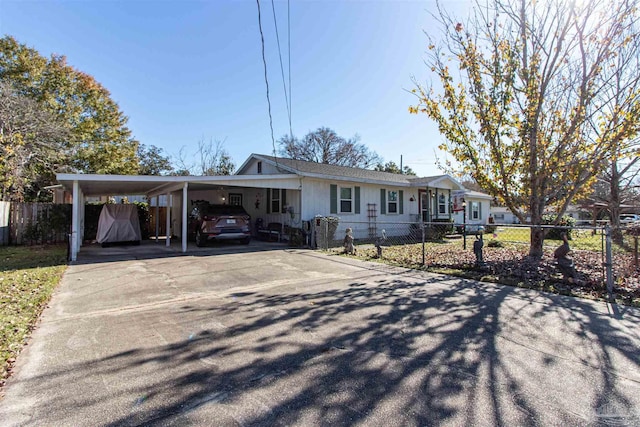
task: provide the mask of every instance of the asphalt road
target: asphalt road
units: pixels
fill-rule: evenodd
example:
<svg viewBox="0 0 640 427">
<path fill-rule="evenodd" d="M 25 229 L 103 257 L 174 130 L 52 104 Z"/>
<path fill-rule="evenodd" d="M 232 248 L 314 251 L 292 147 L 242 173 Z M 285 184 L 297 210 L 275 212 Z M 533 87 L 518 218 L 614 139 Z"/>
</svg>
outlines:
<svg viewBox="0 0 640 427">
<path fill-rule="evenodd" d="M 20 356 L 0 404 L 0 425 L 52 426 L 187 425 L 245 426 L 287 425 L 464 426 L 636 425 L 640 425 L 640 310 L 595 302 L 380 266 L 304 250 L 288 250 L 251 243 L 248 247 L 207 249 L 184 256 L 172 253 L 143 254 L 144 248 L 115 248 L 95 254 L 83 247 L 78 264 L 70 266 L 25 351 Z"/>
</svg>

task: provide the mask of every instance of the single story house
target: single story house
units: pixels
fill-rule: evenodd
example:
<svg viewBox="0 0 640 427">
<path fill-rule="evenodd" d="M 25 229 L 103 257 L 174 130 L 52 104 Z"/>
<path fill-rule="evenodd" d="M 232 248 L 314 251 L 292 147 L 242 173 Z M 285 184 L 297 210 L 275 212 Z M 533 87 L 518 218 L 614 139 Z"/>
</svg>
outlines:
<svg viewBox="0 0 640 427">
<path fill-rule="evenodd" d="M 493 218 L 494 223 L 499 224 L 518 224 L 520 223 L 519 219 L 515 216 L 509 208 L 500 206 L 493 206 L 491 209 L 491 214 Z"/>
<path fill-rule="evenodd" d="M 589 225 L 593 222 L 591 212 L 581 206 L 570 204 L 564 214 L 565 215 L 575 219 L 577 225 Z M 519 224 L 520 220 L 514 215 L 508 207 L 494 206 L 491 209 L 491 214 L 495 223 L 498 224 Z M 552 214 L 556 211 L 551 207 L 549 207 L 545 210 L 545 214 Z M 527 216 L 525 220 L 530 221 L 530 216 Z"/>
<path fill-rule="evenodd" d="M 166 219 L 169 232 L 166 244 L 170 245 L 170 236 L 181 238 L 183 252 L 187 250 L 188 216 L 196 201 L 205 200 L 214 203 L 242 205 L 254 221 L 260 220 L 262 224 L 280 224 L 284 227 L 299 228 L 309 227 L 318 216 L 340 217 L 340 224 L 363 222 L 377 222 L 412 223 L 451 220 L 458 224 L 486 224 L 490 215 L 490 195 L 467 190 L 455 179 L 448 175 L 421 177 L 303 161 L 252 153 L 233 176 L 138 176 L 71 174 L 57 174 L 57 181 L 71 193 L 73 202 L 71 255 L 74 260 L 83 242 L 83 205 L 88 197 L 143 194 L 156 206 L 153 199 L 165 196 L 168 207 Z"/>
<path fill-rule="evenodd" d="M 450 175 L 441 175 L 430 177 L 420 177 L 275 157 L 266 155 L 252 154 L 239 168 L 236 175 L 253 176 L 295 176 L 299 183 L 298 189 L 246 189 L 243 194 L 256 203 L 242 204 L 253 218 L 261 218 L 264 223 L 275 222 L 298 228 L 303 221 L 310 221 L 318 216 L 328 216 L 339 217 L 343 228 L 354 223 L 409 223 L 448 220 L 461 224 L 465 222 L 464 211 L 466 207 L 466 224 L 487 224 L 489 216 L 491 196 L 466 189 Z"/>
</svg>

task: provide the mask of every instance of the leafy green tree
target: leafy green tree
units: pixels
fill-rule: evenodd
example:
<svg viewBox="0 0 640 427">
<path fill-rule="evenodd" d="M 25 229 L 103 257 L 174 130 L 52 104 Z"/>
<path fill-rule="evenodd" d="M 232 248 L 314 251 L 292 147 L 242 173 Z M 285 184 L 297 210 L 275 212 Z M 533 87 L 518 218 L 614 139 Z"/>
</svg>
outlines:
<svg viewBox="0 0 640 427">
<path fill-rule="evenodd" d="M 10 83 L 18 93 L 36 102 L 40 109 L 56 117 L 69 130 L 64 144 L 60 147 L 60 153 L 64 158 L 63 164 L 71 171 L 90 173 L 117 174 L 133 174 L 138 172 L 138 160 L 136 154 L 138 143 L 131 137 L 131 132 L 127 127 L 127 118 L 111 98 L 109 92 L 91 76 L 67 65 L 65 56 L 53 55 L 48 59 L 42 56 L 35 50 L 19 43 L 11 36 L 0 37 L 0 80 Z"/>
<path fill-rule="evenodd" d="M 280 148 L 280 154 L 285 157 L 294 159 L 334 165 L 364 168 L 368 168 L 372 167 L 381 161 L 380 157 L 374 152 L 370 150 L 363 144 L 359 143 L 359 136 L 357 135 L 350 139 L 346 139 L 337 135 L 335 131 L 326 127 L 320 127 L 316 131 L 310 132 L 301 140 L 293 136 L 285 135 L 278 141 Z"/>
<path fill-rule="evenodd" d="M 622 145 L 637 135 L 640 117 L 638 59 L 640 35 L 635 29 L 639 14 L 635 0 L 614 2 L 595 0 L 576 1 L 552 0 L 541 2 L 522 0 L 490 0 L 487 4 L 478 2 L 470 18 L 465 22 L 453 18 L 440 7 L 439 15 L 444 31 L 442 41 L 430 40 L 430 53 L 426 62 L 440 83 L 426 86 L 416 83 L 417 105 L 410 107 L 411 113 L 423 113 L 436 122 L 446 141 L 441 146 L 464 168 L 463 173 L 470 176 L 505 205 L 524 223 L 530 215 L 532 225 L 541 225 L 545 207 L 553 207 L 559 223 L 571 200 L 587 192 L 597 176 Z M 541 257 L 544 231 L 541 227 L 532 227 L 529 255 Z"/>
<path fill-rule="evenodd" d="M 397 174 L 414 175 L 415 176 L 416 174 L 410 167 L 405 165 L 402 169 L 392 161 L 382 164 L 380 161 L 373 170 L 392 173 Z"/>
<path fill-rule="evenodd" d="M 147 146 L 143 144 L 138 144 L 137 154 L 139 162 L 139 169 L 138 173 L 141 175 L 161 175 L 170 174 L 174 171 L 169 157 L 165 156 L 162 149 L 153 145 Z"/>
</svg>

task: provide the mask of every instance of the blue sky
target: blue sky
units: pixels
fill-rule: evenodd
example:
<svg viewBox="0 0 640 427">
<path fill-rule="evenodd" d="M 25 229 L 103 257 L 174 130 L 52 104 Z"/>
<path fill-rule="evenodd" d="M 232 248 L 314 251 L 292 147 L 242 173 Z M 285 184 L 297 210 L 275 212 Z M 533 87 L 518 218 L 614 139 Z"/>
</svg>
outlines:
<svg viewBox="0 0 640 427">
<path fill-rule="evenodd" d="M 92 75 L 109 90 L 129 121 L 134 137 L 144 144 L 162 147 L 171 156 L 177 156 L 181 147 L 189 154 L 194 154 L 199 140 L 225 140 L 225 147 L 238 167 L 252 152 L 271 155 L 273 148 L 269 123 L 256 1 L 251 0 L 169 1 L 16 1 L 0 0 L 0 33 L 12 36 L 46 56 L 55 53 L 66 55 L 69 64 Z M 388 161 L 400 162 L 400 157 L 420 175 L 436 175 L 435 156 L 445 156 L 436 148 L 442 140 L 435 125 L 424 116 L 409 115 L 408 108 L 416 98 L 406 91 L 413 87 L 412 76 L 425 83 L 431 77 L 424 63 L 427 41 L 424 31 L 435 31 L 437 27 L 430 15 L 435 9 L 435 1 L 306 1 L 292 0 L 290 4 L 292 117 L 293 134 L 299 137 L 321 126 L 330 127 L 343 137 L 361 136 L 361 141 Z M 290 132 L 275 34 L 271 0 L 260 0 L 275 139 Z M 284 65 L 287 74 L 287 1 L 276 1 L 275 6 Z M 445 6 L 455 12 L 466 9 L 468 0 L 444 0 Z"/>
</svg>

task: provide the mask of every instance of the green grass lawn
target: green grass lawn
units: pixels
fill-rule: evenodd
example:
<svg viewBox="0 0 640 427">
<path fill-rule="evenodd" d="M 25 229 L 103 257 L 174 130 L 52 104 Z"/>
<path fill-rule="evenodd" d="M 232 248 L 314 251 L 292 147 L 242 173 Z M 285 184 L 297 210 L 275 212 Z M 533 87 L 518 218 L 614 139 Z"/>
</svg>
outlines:
<svg viewBox="0 0 640 427">
<path fill-rule="evenodd" d="M 4 384 L 5 380 L 9 375 L 16 356 L 23 347 L 36 323 L 39 316 L 49 300 L 53 291 L 58 284 L 66 268 L 66 246 L 11 247 L 0 247 L 0 386 Z"/>
<path fill-rule="evenodd" d="M 544 240 L 543 255 L 540 259 L 528 258 L 530 242 L 530 228 L 521 227 L 499 226 L 495 231 L 484 235 L 483 259 L 487 264 L 483 269 L 475 266 L 476 259 L 473 250 L 476 235 L 468 235 L 466 249 L 463 249 L 463 237 L 451 235 L 439 242 L 425 242 L 423 254 L 422 244 L 400 239 L 398 244 L 392 242 L 384 246 L 382 259 L 378 259 L 376 249 L 372 244 L 358 245 L 356 257 L 370 261 L 375 261 L 398 266 L 511 285 L 582 297 L 603 299 L 608 296 L 605 284 L 605 258 L 603 254 L 603 235 L 587 229 L 572 229 L 569 243 L 572 251 L 570 255 L 576 266 L 577 280 L 571 283 L 563 277 L 553 256 L 555 250 L 563 241 L 549 238 Z M 613 244 L 613 259 L 612 266 L 616 298 L 619 303 L 640 306 L 640 281 L 632 245 L 634 236 L 625 235 L 625 247 Z M 332 250 L 338 253 L 344 252 L 343 248 L 339 247 Z"/>
<path fill-rule="evenodd" d="M 571 240 L 569 240 L 569 245 L 573 250 L 584 251 L 592 251 L 599 252 L 603 250 L 604 238 L 600 230 L 594 235 L 592 230 L 582 229 L 573 229 L 571 232 Z M 499 226 L 494 233 L 487 233 L 485 236 L 485 243 L 492 240 L 496 240 L 500 242 L 520 245 L 520 244 L 529 246 L 531 232 L 528 227 L 501 227 Z M 618 253 L 627 252 L 629 248 L 633 247 L 633 237 L 626 234 L 624 235 L 626 248 L 613 244 L 612 249 L 614 253 Z M 561 240 L 546 238 L 543 245 L 548 248 L 556 248 L 562 244 Z"/>
</svg>

